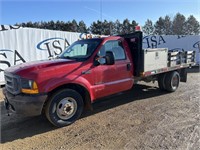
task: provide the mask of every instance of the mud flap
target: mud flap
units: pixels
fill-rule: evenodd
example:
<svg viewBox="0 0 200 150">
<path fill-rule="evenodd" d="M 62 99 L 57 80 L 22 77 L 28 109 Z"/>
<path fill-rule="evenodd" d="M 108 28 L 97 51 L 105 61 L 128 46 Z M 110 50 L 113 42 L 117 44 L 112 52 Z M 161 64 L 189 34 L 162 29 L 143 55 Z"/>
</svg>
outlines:
<svg viewBox="0 0 200 150">
<path fill-rule="evenodd" d="M 183 69 L 181 69 L 180 72 L 180 81 L 183 82 L 187 82 L 187 69 L 185 68 Z"/>
</svg>

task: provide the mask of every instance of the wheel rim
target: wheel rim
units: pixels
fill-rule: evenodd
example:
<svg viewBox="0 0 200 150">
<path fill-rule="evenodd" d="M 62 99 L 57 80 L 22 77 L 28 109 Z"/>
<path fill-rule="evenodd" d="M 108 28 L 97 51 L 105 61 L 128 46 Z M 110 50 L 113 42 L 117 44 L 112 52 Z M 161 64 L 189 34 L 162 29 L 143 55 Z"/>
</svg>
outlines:
<svg viewBox="0 0 200 150">
<path fill-rule="evenodd" d="M 73 117 L 77 110 L 77 103 L 75 99 L 71 97 L 67 97 L 67 98 L 62 99 L 58 104 L 56 108 L 56 112 L 59 118 L 60 118 L 64 120 L 71 119 L 69 118 Z"/>
<path fill-rule="evenodd" d="M 176 89 L 177 88 L 179 83 L 179 79 L 177 75 L 176 75 L 174 76 L 173 76 L 171 84 L 173 89 Z"/>
</svg>

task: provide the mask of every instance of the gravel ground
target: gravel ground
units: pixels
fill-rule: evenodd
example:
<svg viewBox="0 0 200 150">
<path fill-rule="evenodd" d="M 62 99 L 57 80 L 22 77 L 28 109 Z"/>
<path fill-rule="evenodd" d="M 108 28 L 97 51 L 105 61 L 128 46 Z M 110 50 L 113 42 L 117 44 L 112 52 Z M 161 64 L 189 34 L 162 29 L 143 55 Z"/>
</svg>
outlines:
<svg viewBox="0 0 200 150">
<path fill-rule="evenodd" d="M 0 93 L 1 123 L 1 143 L 0 147 L 4 150 L 13 150 L 18 149 L 22 150 L 29 149 L 47 150 L 52 149 L 56 150 L 61 149 L 63 150 L 68 149 L 103 149 L 148 150 L 165 150 L 169 149 L 188 150 L 195 150 L 200 149 L 200 73 L 188 73 L 188 83 L 181 83 L 179 88 L 176 92 L 172 93 L 161 92 L 157 87 L 157 83 L 153 84 L 152 83 L 136 85 L 134 88 L 127 92 L 121 93 L 116 96 L 105 98 L 94 104 L 94 112 L 86 111 L 81 118 L 73 124 L 69 126 L 61 128 L 56 128 L 51 125 L 44 116 L 32 117 L 26 118 L 13 114 L 9 118 L 6 114 L 6 112 L 3 106 L 3 97 Z"/>
</svg>

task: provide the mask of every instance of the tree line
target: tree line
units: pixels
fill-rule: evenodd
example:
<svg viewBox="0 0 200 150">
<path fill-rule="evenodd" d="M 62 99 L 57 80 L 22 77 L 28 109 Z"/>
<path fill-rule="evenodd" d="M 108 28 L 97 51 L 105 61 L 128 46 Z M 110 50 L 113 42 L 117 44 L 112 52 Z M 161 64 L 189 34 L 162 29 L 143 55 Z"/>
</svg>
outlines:
<svg viewBox="0 0 200 150">
<path fill-rule="evenodd" d="M 135 31 L 135 26 L 139 25 L 138 24 L 135 20 L 129 21 L 131 20 L 125 19 L 121 22 L 119 20 L 113 21 L 108 21 L 106 20 L 102 21 L 98 20 L 93 22 L 88 28 L 84 22 L 85 21 L 80 21 L 78 22 L 75 20 L 65 22 L 63 21 L 52 21 L 44 22 L 46 21 L 36 22 L 18 23 L 14 25 L 16 25 L 26 27 L 45 29 L 56 30 L 72 32 L 87 33 L 97 34 L 108 35 L 124 34 L 131 33 Z M 173 18 L 168 15 L 164 17 L 159 17 L 159 18 L 154 24 L 152 20 L 148 19 L 147 20 L 142 28 L 143 33 L 147 35 L 199 35 L 200 33 L 200 24 L 197 20 L 193 15 L 191 15 L 187 18 L 183 15 L 179 13 L 177 13 Z"/>
<path fill-rule="evenodd" d="M 171 17 L 167 15 L 164 17 L 160 17 L 155 23 L 155 24 L 150 20 L 148 19 L 143 27 L 143 32 L 148 35 L 199 35 L 200 33 L 200 25 L 196 18 L 192 15 L 191 15 L 187 18 L 183 15 L 179 13 L 177 13 L 174 18 L 171 18 Z"/>
</svg>

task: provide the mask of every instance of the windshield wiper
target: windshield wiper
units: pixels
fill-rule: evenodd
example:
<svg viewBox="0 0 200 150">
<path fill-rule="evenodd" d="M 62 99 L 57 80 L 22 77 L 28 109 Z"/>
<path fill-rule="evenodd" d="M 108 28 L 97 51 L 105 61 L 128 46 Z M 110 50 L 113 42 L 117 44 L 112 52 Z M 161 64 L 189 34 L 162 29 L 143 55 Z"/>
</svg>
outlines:
<svg viewBox="0 0 200 150">
<path fill-rule="evenodd" d="M 73 57 L 69 56 L 63 56 L 65 57 L 60 57 L 58 58 L 65 59 L 71 59 L 77 61 L 83 61 L 87 59 L 85 58 L 84 58 L 73 56 L 75 57 L 71 56 Z"/>
<path fill-rule="evenodd" d="M 72 59 L 72 57 L 68 56 L 63 57 L 67 59 Z M 74 58 L 73 57 L 73 59 L 74 59 Z"/>
<path fill-rule="evenodd" d="M 58 58 L 67 59 L 76 59 L 76 58 L 69 56 L 62 56 L 64 57 L 60 57 Z"/>
</svg>

